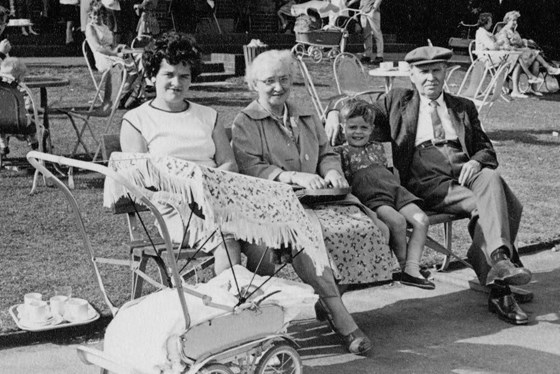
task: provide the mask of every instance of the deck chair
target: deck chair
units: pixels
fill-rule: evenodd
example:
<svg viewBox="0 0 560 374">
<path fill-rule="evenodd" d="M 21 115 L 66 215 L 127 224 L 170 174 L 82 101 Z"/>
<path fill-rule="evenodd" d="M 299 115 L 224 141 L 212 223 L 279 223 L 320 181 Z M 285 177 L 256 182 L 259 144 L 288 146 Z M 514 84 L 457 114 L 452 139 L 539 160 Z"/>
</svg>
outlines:
<svg viewBox="0 0 560 374">
<path fill-rule="evenodd" d="M 492 78 L 488 67 L 485 61 L 479 58 L 477 58 L 468 68 L 462 81 L 455 95 L 470 98 L 477 98 L 483 95 L 488 85 L 488 80 Z"/>
<path fill-rule="evenodd" d="M 360 60 L 353 54 L 344 52 L 336 56 L 333 63 L 333 70 L 337 87 L 338 93 L 350 97 L 355 97 L 359 96 L 373 103 L 381 94 L 385 92 L 383 89 L 374 89 L 368 86 L 369 78 Z"/>
<path fill-rule="evenodd" d="M 135 299 L 142 295 L 142 286 L 145 281 L 150 284 L 156 289 L 161 289 L 180 284 L 183 279 L 193 274 L 192 263 L 194 258 L 203 253 L 197 249 L 174 248 L 166 224 L 157 208 L 150 200 L 148 191 L 134 185 L 122 176 L 111 169 L 102 165 L 44 153 L 33 151 L 28 153 L 27 158 L 29 162 L 58 188 L 60 189 L 68 203 L 75 220 L 79 234 L 91 260 L 97 281 L 105 302 L 113 315 L 120 309 L 109 295 L 101 275 L 100 265 L 126 266 L 131 271 L 131 299 Z M 134 226 L 129 233 L 137 233 L 147 224 L 147 220 L 140 218 L 140 212 L 148 212 L 156 219 L 162 236 L 148 238 L 141 242 L 138 237 L 131 235 L 131 241 L 127 246 L 129 259 L 104 256 L 99 252 L 103 249 L 94 247 L 87 232 L 84 214 L 75 195 L 76 191 L 72 192 L 63 182 L 47 169 L 45 163 L 69 167 L 74 167 L 99 173 L 117 182 L 129 191 L 130 200 L 119 202 L 120 207 L 115 207 L 115 214 L 127 212 L 127 224 Z M 159 280 L 146 273 L 146 266 L 150 258 L 156 262 Z M 137 215 L 136 221 L 130 222 L 128 217 Z M 127 206 L 128 211 L 117 211 Z M 174 269 L 171 273 L 168 269 Z"/>
<path fill-rule="evenodd" d="M 104 72 L 99 83 L 91 104 L 87 107 L 78 108 L 74 107 L 64 108 L 51 108 L 53 112 L 66 115 L 70 121 L 77 137 L 76 142 L 71 152 L 71 157 L 75 155 L 81 145 L 87 154 L 91 155 L 94 162 L 100 154 L 101 148 L 101 144 L 95 131 L 92 122 L 93 118 L 107 118 L 104 129 L 101 133 L 107 133 L 113 122 L 125 84 L 126 84 L 128 74 L 123 62 L 115 60 L 111 69 Z M 87 129 L 96 145 L 96 152 L 91 152 L 84 138 Z M 80 120 L 84 123 L 79 127 L 75 120 Z"/>
<path fill-rule="evenodd" d="M 505 63 L 500 66 L 490 80 L 490 81 L 484 88 L 485 73 L 480 79 L 478 85 L 476 79 L 473 75 L 473 82 L 472 87 L 477 86 L 474 90 L 465 89 L 464 91 L 460 90 L 465 86 L 465 80 L 462 84 L 457 95 L 468 98 L 474 102 L 479 113 L 482 128 L 484 131 L 483 123 L 489 114 L 494 104 L 503 94 L 503 89 L 510 67 L 509 63 Z"/>
</svg>

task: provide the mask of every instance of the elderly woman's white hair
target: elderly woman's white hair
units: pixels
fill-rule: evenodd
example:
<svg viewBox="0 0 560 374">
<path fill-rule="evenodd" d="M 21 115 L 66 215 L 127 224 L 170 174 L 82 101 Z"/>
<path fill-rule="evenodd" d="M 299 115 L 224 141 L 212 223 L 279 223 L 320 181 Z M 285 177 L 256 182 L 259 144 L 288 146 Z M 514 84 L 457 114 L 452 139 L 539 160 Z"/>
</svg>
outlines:
<svg viewBox="0 0 560 374">
<path fill-rule="evenodd" d="M 294 78 L 297 73 L 296 62 L 290 50 L 268 50 L 257 55 L 251 64 L 247 67 L 246 72 L 245 79 L 250 89 L 254 91 L 256 82 L 259 73 L 264 67 L 269 66 L 275 63 L 280 62 L 290 73 L 290 77 Z"/>
<path fill-rule="evenodd" d="M 514 10 L 506 13 L 504 16 L 503 22 L 507 23 L 508 22 L 511 20 L 519 18 L 521 16 L 519 11 Z"/>
</svg>

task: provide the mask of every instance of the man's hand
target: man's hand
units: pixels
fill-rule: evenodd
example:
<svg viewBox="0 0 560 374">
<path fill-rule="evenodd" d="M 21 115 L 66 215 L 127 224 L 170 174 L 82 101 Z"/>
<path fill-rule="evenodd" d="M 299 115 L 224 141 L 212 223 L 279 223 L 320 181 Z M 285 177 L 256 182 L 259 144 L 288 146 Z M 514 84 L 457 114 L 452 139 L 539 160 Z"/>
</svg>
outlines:
<svg viewBox="0 0 560 374">
<path fill-rule="evenodd" d="M 332 169 L 325 174 L 324 179 L 324 180 L 334 188 L 340 188 L 349 187 L 349 185 L 345 178 L 336 170 Z"/>
<path fill-rule="evenodd" d="M 482 169 L 481 163 L 475 160 L 471 160 L 466 163 L 463 166 L 460 173 L 458 180 L 459 184 L 463 186 L 477 173 Z"/>
<path fill-rule="evenodd" d="M 0 42 L 0 52 L 5 54 L 5 55 L 9 54 L 10 51 L 12 47 L 10 42 L 6 39 L 5 39 Z"/>
<path fill-rule="evenodd" d="M 333 110 L 329 112 L 326 119 L 325 128 L 326 133 L 329 140 L 332 146 L 334 146 L 337 137 L 340 129 L 339 115 L 338 111 Z"/>
<path fill-rule="evenodd" d="M 321 189 L 327 187 L 327 182 L 317 174 L 306 173 L 302 172 L 298 172 L 293 175 L 292 179 L 292 183 L 296 184 L 305 188 L 314 190 L 315 189 Z"/>
</svg>

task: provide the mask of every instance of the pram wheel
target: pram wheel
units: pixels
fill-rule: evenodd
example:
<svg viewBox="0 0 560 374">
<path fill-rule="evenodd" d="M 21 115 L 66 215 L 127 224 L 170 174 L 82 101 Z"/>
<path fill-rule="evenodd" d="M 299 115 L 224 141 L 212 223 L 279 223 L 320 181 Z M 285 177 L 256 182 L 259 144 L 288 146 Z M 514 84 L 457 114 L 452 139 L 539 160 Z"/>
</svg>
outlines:
<svg viewBox="0 0 560 374">
<path fill-rule="evenodd" d="M 317 63 L 321 62 L 322 58 L 323 58 L 323 54 L 320 48 L 316 46 L 310 46 L 308 49 L 308 54 L 312 60 L 313 62 Z"/>
<path fill-rule="evenodd" d="M 304 56 L 306 52 L 305 50 L 305 46 L 303 44 L 299 43 L 292 48 L 292 53 L 293 53 L 297 56 Z"/>
<path fill-rule="evenodd" d="M 297 351 L 291 346 L 285 343 L 281 343 L 267 351 L 260 360 L 255 372 L 257 374 L 277 374 L 279 373 L 302 374 L 302 365 L 300 357 Z"/>
<path fill-rule="evenodd" d="M 331 59 L 335 59 L 337 55 L 341 53 L 339 49 L 337 48 L 333 48 L 328 52 L 327 57 Z"/>
<path fill-rule="evenodd" d="M 206 366 L 199 371 L 200 374 L 234 374 L 233 371 L 229 369 L 226 365 L 214 363 Z"/>
</svg>

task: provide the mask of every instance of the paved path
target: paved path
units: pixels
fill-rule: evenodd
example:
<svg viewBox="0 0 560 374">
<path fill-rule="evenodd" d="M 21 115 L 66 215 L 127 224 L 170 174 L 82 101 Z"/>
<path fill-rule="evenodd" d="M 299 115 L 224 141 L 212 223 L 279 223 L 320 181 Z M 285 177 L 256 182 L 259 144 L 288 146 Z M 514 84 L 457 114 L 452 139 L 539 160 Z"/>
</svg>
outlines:
<svg viewBox="0 0 560 374">
<path fill-rule="evenodd" d="M 514 326 L 501 321 L 487 311 L 486 294 L 466 288 L 475 273 L 466 269 L 436 276 L 436 290 L 430 291 L 395 284 L 350 292 L 343 297 L 358 323 L 373 341 L 374 349 L 368 357 L 359 357 L 346 353 L 328 327 L 315 321 L 311 310 L 306 310 L 303 317 L 308 319 L 298 321 L 291 330 L 301 347 L 299 351 L 304 362 L 306 374 L 373 373 L 441 373 L 474 374 L 559 373 L 560 366 L 560 252 L 547 250 L 522 257 L 525 264 L 534 271 L 534 280 L 526 287 L 535 292 L 535 300 L 523 307 L 530 313 L 531 323 L 527 326 Z M 0 350 L 0 373 L 97 373 L 98 371 L 81 363 L 75 352 L 75 345 L 44 344 L 10 349 Z"/>
</svg>

